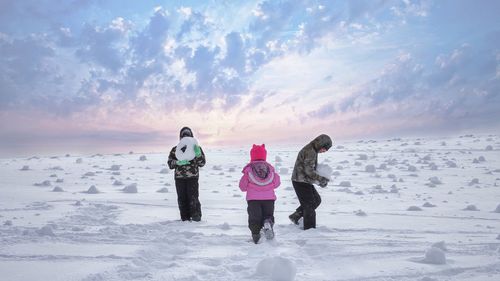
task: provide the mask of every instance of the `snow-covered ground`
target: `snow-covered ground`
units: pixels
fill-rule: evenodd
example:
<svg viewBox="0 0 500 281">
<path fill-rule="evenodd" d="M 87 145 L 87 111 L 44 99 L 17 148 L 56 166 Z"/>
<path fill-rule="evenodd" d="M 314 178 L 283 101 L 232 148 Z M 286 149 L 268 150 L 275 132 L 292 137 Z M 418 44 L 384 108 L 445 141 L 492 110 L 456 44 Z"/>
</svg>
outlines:
<svg viewBox="0 0 500 281">
<path fill-rule="evenodd" d="M 332 167 L 332 183 L 325 189 L 318 188 L 323 201 L 317 212 L 317 229 L 305 231 L 290 223 L 287 217 L 296 207 L 298 203 L 290 181 L 290 176 L 299 147 L 289 148 L 268 146 L 268 159 L 281 174 L 282 186 L 277 189 L 275 240 L 253 245 L 248 228 L 245 197 L 237 186 L 241 172 L 249 157 L 248 148 L 227 151 L 206 148 L 207 164 L 201 171 L 200 189 L 203 217 L 200 223 L 180 222 L 172 171 L 166 169 L 167 154 L 117 154 L 111 155 L 39 157 L 8 159 L 0 159 L 0 280 L 291 280 L 500 280 L 500 137 L 496 135 L 482 136 L 467 135 L 455 138 L 400 139 L 335 143 L 334 148 L 319 157 L 321 162 Z"/>
</svg>

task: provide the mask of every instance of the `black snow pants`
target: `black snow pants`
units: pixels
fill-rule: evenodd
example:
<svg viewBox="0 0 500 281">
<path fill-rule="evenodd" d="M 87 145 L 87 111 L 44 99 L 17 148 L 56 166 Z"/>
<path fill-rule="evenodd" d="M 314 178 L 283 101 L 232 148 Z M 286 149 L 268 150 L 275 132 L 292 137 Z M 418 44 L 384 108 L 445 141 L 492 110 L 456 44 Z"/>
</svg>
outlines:
<svg viewBox="0 0 500 281">
<path fill-rule="evenodd" d="M 274 206 L 275 200 L 247 200 L 248 205 L 247 209 L 248 215 L 248 226 L 252 234 L 258 234 L 263 226 L 265 220 L 269 219 L 273 225 L 274 223 Z"/>
<path fill-rule="evenodd" d="M 201 204 L 199 200 L 199 190 L 198 177 L 193 177 L 191 178 L 176 178 L 175 181 L 177 196 L 178 205 L 180 212 L 181 220 L 184 221 L 188 220 L 199 221 L 201 220 L 202 213 L 201 212 Z"/>
<path fill-rule="evenodd" d="M 300 203 L 300 206 L 296 210 L 297 213 L 303 216 L 304 230 L 311 228 L 316 228 L 316 214 L 315 210 L 321 203 L 321 198 L 315 187 L 311 184 L 300 182 L 292 181 L 293 186 Z"/>
</svg>

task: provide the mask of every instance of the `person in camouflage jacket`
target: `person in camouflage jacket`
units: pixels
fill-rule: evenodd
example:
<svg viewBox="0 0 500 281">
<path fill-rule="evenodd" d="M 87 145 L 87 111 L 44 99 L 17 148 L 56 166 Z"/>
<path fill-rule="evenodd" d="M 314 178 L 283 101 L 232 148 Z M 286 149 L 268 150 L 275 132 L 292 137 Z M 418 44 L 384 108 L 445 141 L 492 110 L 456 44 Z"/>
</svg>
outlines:
<svg viewBox="0 0 500 281">
<path fill-rule="evenodd" d="M 317 184 L 322 187 L 326 187 L 328 183 L 328 179 L 316 173 L 317 161 L 318 153 L 326 152 L 332 145 L 332 140 L 328 135 L 322 134 L 316 138 L 300 150 L 295 163 L 292 175 L 292 184 L 299 200 L 300 205 L 293 214 L 289 216 L 290 220 L 296 224 L 298 224 L 299 219 L 303 217 L 304 221 L 304 230 L 316 227 L 316 216 L 315 209 L 321 204 L 321 198 L 313 184 Z"/>
<path fill-rule="evenodd" d="M 174 175 L 177 195 L 177 199 L 180 212 L 181 220 L 184 221 L 190 220 L 195 221 L 200 221 L 202 216 L 201 208 L 201 204 L 199 200 L 199 185 L 198 181 L 199 177 L 199 168 L 204 166 L 206 162 L 205 154 L 204 153 L 200 146 L 195 146 L 195 157 L 192 161 L 182 160 L 178 160 L 175 154 L 177 146 L 174 146 L 171 150 L 168 159 L 168 165 L 170 169 L 175 169 Z M 179 138 L 188 137 L 194 137 L 194 136 L 190 128 L 185 127 L 180 130 Z"/>
</svg>

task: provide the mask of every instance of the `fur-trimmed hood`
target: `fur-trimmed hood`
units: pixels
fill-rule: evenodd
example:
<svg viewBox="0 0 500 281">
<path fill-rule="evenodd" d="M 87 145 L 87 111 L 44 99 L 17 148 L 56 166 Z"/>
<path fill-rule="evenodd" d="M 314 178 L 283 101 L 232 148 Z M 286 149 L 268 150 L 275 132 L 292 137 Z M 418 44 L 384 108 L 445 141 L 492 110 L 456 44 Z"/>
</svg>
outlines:
<svg viewBox="0 0 500 281">
<path fill-rule="evenodd" d="M 275 175 L 275 171 L 272 165 L 264 161 L 252 161 L 244 167 L 242 172 L 248 174 L 249 180 L 254 184 L 261 186 L 267 185 L 273 182 Z"/>
</svg>

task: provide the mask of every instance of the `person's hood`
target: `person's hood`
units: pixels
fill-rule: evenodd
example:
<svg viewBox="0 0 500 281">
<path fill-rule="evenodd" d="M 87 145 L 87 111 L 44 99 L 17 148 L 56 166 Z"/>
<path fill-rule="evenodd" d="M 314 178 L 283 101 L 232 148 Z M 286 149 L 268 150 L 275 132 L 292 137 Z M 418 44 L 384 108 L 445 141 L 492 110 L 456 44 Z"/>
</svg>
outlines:
<svg viewBox="0 0 500 281">
<path fill-rule="evenodd" d="M 184 127 L 180 130 L 179 135 L 179 139 L 181 139 L 186 136 L 193 137 L 194 139 L 194 135 L 192 131 L 189 127 Z"/>
<path fill-rule="evenodd" d="M 247 173 L 251 182 L 257 185 L 261 186 L 270 184 L 274 179 L 274 168 L 270 164 L 265 161 L 252 161 L 244 167 L 242 172 Z"/>
<path fill-rule="evenodd" d="M 325 134 L 321 134 L 312 141 L 311 142 L 316 152 L 317 152 L 322 148 L 326 148 L 324 149 L 329 150 L 330 149 L 332 145 L 332 141 L 330 137 L 329 136 Z"/>
</svg>

